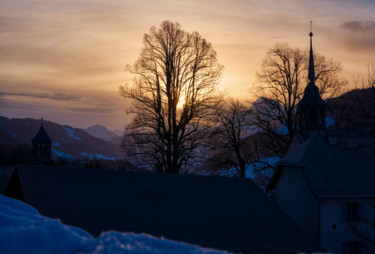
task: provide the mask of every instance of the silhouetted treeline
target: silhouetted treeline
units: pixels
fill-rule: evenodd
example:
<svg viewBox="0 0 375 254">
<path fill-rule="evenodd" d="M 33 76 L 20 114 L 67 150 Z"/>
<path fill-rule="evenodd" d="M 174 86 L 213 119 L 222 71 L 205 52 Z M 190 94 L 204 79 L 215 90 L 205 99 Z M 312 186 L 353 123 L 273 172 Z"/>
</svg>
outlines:
<svg viewBox="0 0 375 254">
<path fill-rule="evenodd" d="M 9 146 L 0 146 L 0 165 L 6 165 L 25 164 L 31 164 L 32 152 L 31 146 L 29 146 L 25 144 L 21 144 L 14 148 L 10 148 Z"/>
<path fill-rule="evenodd" d="M 88 168 L 106 169 L 110 169 L 125 170 L 131 168 L 130 163 L 124 160 L 118 160 L 114 161 L 98 159 L 97 158 L 91 159 L 79 159 L 73 160 L 60 157 L 54 157 L 52 161 L 48 164 L 51 165 L 69 167 L 76 166 Z M 14 148 L 11 148 L 7 146 L 0 146 L 0 165 L 13 165 L 28 164 L 32 164 L 32 147 L 25 144 L 21 144 Z"/>
</svg>

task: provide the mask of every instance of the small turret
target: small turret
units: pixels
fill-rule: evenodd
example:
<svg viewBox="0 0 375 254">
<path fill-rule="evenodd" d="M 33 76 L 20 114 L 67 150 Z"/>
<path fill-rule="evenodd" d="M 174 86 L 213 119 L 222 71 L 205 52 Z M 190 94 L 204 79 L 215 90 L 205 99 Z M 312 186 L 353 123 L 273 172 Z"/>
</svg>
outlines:
<svg viewBox="0 0 375 254">
<path fill-rule="evenodd" d="M 36 135 L 31 141 L 33 145 L 32 162 L 32 163 L 37 164 L 47 164 L 51 162 L 51 139 L 48 135 L 43 126 L 43 117 L 42 119 L 40 129 Z"/>
</svg>

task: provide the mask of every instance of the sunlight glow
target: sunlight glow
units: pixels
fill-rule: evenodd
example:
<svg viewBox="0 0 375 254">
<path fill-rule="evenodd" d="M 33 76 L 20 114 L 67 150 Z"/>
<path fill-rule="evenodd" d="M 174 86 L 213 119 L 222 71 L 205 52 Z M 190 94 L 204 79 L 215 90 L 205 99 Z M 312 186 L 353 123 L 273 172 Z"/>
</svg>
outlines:
<svg viewBox="0 0 375 254">
<path fill-rule="evenodd" d="M 181 96 L 177 104 L 177 109 L 182 109 L 184 106 L 186 102 L 186 100 L 185 95 L 181 95 Z"/>
</svg>

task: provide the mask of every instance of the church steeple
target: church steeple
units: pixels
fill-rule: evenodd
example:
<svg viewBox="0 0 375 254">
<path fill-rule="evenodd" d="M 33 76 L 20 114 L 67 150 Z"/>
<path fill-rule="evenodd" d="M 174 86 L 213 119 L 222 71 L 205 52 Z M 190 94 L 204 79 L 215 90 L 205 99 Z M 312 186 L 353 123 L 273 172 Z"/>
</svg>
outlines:
<svg viewBox="0 0 375 254">
<path fill-rule="evenodd" d="M 35 137 L 31 140 L 33 144 L 33 147 L 32 162 L 36 164 L 47 164 L 52 161 L 51 160 L 51 139 L 48 135 L 44 128 L 43 123 L 43 117 L 41 120 L 41 125 L 39 130 Z"/>
<path fill-rule="evenodd" d="M 303 97 L 298 105 L 299 123 L 299 129 L 302 130 L 307 131 L 307 136 L 309 131 L 314 130 L 318 130 L 325 129 L 325 111 L 326 103 L 322 99 L 319 92 L 319 88 L 315 84 L 315 79 L 314 58 L 312 44 L 312 39 L 313 35 L 312 30 L 312 21 L 310 24 L 310 31 L 309 35 L 310 39 L 309 64 L 308 71 L 308 84 L 305 89 Z"/>
</svg>

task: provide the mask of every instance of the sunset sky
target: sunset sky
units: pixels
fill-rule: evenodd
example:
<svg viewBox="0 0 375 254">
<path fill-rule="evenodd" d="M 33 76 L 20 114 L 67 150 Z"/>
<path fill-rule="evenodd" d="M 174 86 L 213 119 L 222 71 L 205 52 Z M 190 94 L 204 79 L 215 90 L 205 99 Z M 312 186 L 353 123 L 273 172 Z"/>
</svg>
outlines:
<svg viewBox="0 0 375 254">
<path fill-rule="evenodd" d="M 255 74 L 268 50 L 279 42 L 287 42 L 290 46 L 307 49 L 309 45 L 309 21 L 313 20 L 314 50 L 327 57 L 341 62 L 343 66 L 343 76 L 351 83 L 354 78 L 363 77 L 367 74 L 367 64 L 375 63 L 375 0 L 321 0 L 313 1 L 291 0 L 278 1 L 232 0 L 173 0 L 169 1 L 133 0 L 0 0 L 0 115 L 21 118 L 28 117 L 44 119 L 81 128 L 88 127 L 94 124 L 100 124 L 112 129 L 120 129 L 131 120 L 124 110 L 127 103 L 118 93 L 119 86 L 131 81 L 131 76 L 123 71 L 125 66 L 133 63 L 138 58 L 142 45 L 142 38 L 151 26 L 159 26 L 164 19 L 179 22 L 184 30 L 190 32 L 196 30 L 211 43 L 218 54 L 218 60 L 225 68 L 219 89 L 226 89 L 230 95 L 243 99 L 251 96 L 251 87 L 255 80 Z"/>
</svg>

